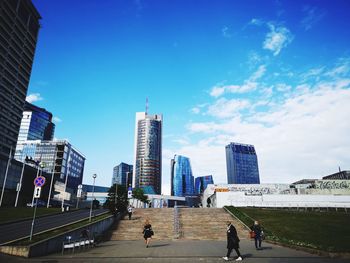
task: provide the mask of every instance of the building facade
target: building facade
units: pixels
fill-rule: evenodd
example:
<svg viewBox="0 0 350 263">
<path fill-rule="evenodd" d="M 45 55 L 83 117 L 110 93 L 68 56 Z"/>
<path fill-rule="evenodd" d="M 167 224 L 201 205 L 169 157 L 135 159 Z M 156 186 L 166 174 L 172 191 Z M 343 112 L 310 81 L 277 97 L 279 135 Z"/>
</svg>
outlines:
<svg viewBox="0 0 350 263">
<path fill-rule="evenodd" d="M 254 146 L 252 145 L 237 143 L 231 143 L 226 146 L 226 154 L 227 176 L 228 184 L 259 184 L 260 182 L 259 174 L 258 163 L 256 152 Z"/>
<path fill-rule="evenodd" d="M 195 194 L 199 195 L 202 194 L 209 184 L 214 184 L 213 178 L 212 175 L 209 175 L 205 176 L 197 177 L 195 180 Z"/>
<path fill-rule="evenodd" d="M 137 112 L 136 114 L 135 133 L 134 168 L 132 184 L 133 188 L 143 188 L 146 194 L 161 194 L 162 170 L 162 114 L 149 115 L 145 112 Z"/>
<path fill-rule="evenodd" d="M 171 184 L 171 195 L 176 196 L 191 196 L 195 194 L 194 187 L 194 178 L 192 172 L 190 161 L 190 159 L 184 156 L 179 155 L 175 155 L 173 160 L 172 158 L 171 163 L 171 179 L 172 177 Z"/>
<path fill-rule="evenodd" d="M 51 113 L 44 109 L 27 102 L 25 102 L 23 114 L 18 137 L 15 155 L 15 159 L 22 155 L 23 145 L 26 141 L 31 140 L 40 140 L 49 141 L 53 139 L 54 135 L 55 125 L 52 121 L 52 113 Z"/>
<path fill-rule="evenodd" d="M 123 185 L 127 187 L 130 181 L 129 179 L 129 175 L 132 174 L 133 170 L 133 166 L 122 162 L 121 163 L 113 168 L 113 171 L 112 184 Z"/>
<path fill-rule="evenodd" d="M 29 157 L 40 162 L 43 171 L 53 175 L 53 182 L 54 190 L 52 194 L 52 200 L 60 200 L 73 201 L 76 197 L 78 185 L 82 183 L 83 175 L 84 172 L 85 156 L 82 154 L 66 140 L 44 141 L 37 140 L 35 141 L 26 141 L 23 145 L 23 149 L 20 156 L 18 154 L 17 159 L 21 161 L 25 161 L 26 157 Z"/>
<path fill-rule="evenodd" d="M 0 3 L 0 153 L 8 157 L 12 148 L 12 157 L 15 151 L 22 115 L 32 68 L 33 61 L 40 25 L 39 20 L 42 18 L 30 0 L 1 0 Z M 1 169 L 0 174 L 4 172 Z"/>
</svg>

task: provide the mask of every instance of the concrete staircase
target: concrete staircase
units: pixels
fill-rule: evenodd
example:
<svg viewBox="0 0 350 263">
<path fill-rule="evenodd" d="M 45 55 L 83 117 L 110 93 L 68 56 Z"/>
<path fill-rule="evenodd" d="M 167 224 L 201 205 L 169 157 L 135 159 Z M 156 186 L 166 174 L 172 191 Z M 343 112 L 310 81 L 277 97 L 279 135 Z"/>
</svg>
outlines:
<svg viewBox="0 0 350 263">
<path fill-rule="evenodd" d="M 174 209 L 172 208 L 149 208 L 145 209 L 135 209 L 132 216 L 132 220 L 128 220 L 127 214 L 124 219 L 120 221 L 116 229 L 112 232 L 111 240 L 139 240 L 144 238 L 142 233 L 144 223 L 147 218 L 149 219 L 155 234 L 152 238 L 156 240 L 160 240 L 173 239 L 174 235 L 173 233 Z"/>
<path fill-rule="evenodd" d="M 248 238 L 248 232 L 240 222 L 235 219 L 222 208 L 179 208 L 180 235 L 179 236 L 180 239 L 196 240 L 226 240 L 226 222 L 230 220 L 236 228 L 240 239 L 244 239 Z M 148 208 L 146 209 L 135 209 L 131 220 L 129 220 L 127 215 L 122 221 L 121 219 L 117 227 L 112 233 L 111 240 L 138 240 L 143 239 L 143 225 L 147 217 L 150 221 L 155 234 L 152 239 L 161 240 L 174 239 L 176 235 L 174 233 L 174 208 Z"/>
<path fill-rule="evenodd" d="M 238 235 L 240 239 L 247 239 L 249 231 L 237 220 L 234 218 L 222 208 L 180 208 L 180 232 L 181 230 L 180 238 L 184 239 L 195 240 L 226 240 L 226 232 L 227 226 L 226 222 L 229 221 L 234 225 L 237 231 Z"/>
</svg>

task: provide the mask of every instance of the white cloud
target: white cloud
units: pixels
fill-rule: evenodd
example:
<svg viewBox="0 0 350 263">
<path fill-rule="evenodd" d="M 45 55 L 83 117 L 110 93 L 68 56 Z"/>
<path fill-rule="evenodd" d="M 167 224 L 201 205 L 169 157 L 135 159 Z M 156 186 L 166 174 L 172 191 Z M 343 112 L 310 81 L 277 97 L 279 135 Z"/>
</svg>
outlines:
<svg viewBox="0 0 350 263">
<path fill-rule="evenodd" d="M 292 42 L 293 38 L 294 38 L 290 31 L 286 28 L 281 26 L 277 26 L 277 27 L 271 23 L 268 23 L 268 28 L 269 26 L 270 31 L 266 36 L 265 40 L 263 43 L 263 48 L 272 51 L 274 56 L 278 55 L 282 49 Z"/>
<path fill-rule="evenodd" d="M 350 149 L 350 138 L 348 134 L 350 127 L 350 122 L 346 121 L 350 115 L 350 78 L 336 78 L 330 81 L 323 80 L 313 84 L 298 84 L 294 89 L 286 83 L 280 83 L 275 86 L 278 91 L 291 94 L 274 104 L 267 100 L 263 100 L 253 103 L 246 101 L 221 98 L 208 107 L 212 116 L 219 117 L 216 121 L 202 122 L 192 122 L 187 125 L 187 129 L 195 136 L 203 136 L 207 138 L 191 144 L 179 146 L 178 151 L 191 158 L 192 167 L 195 176 L 207 174 L 213 174 L 215 183 L 226 183 L 226 169 L 225 146 L 231 142 L 241 142 L 255 145 L 258 156 L 261 181 L 265 183 L 289 183 L 304 178 L 318 178 L 337 171 L 338 165 L 344 169 L 349 169 L 350 157 L 348 153 Z M 258 105 L 272 105 L 272 106 L 249 117 L 241 113 L 241 109 L 260 106 Z"/>
<path fill-rule="evenodd" d="M 244 82 L 242 85 L 227 85 L 217 84 L 211 89 L 210 94 L 213 97 L 217 97 L 221 96 L 225 93 L 245 93 L 256 89 L 258 85 L 256 81 L 262 77 L 265 74 L 266 70 L 266 66 L 264 65 L 260 65 L 256 71 L 246 80 Z"/>
<path fill-rule="evenodd" d="M 215 117 L 221 118 L 225 118 L 230 117 L 237 113 L 241 110 L 243 110 L 249 107 L 250 105 L 249 101 L 245 100 L 238 100 L 234 99 L 228 100 L 224 98 L 219 98 L 213 105 L 209 106 L 207 113 L 208 114 Z"/>
<path fill-rule="evenodd" d="M 323 10 L 319 10 L 317 7 L 311 7 L 307 6 L 303 8 L 303 11 L 305 14 L 304 18 L 301 21 L 301 25 L 304 29 L 306 31 L 310 30 L 313 26 L 319 22 L 326 14 L 327 13 Z"/>
<path fill-rule="evenodd" d="M 26 101 L 30 103 L 34 103 L 34 102 L 43 100 L 43 96 L 42 98 L 41 95 L 38 93 L 35 93 L 31 94 L 26 97 Z"/>
<path fill-rule="evenodd" d="M 53 117 L 53 122 L 55 123 L 59 123 L 63 121 L 58 117 L 56 116 Z"/>
<path fill-rule="evenodd" d="M 226 26 L 224 26 L 221 31 L 222 32 L 222 36 L 226 38 L 231 38 L 231 34 L 229 32 L 229 28 Z"/>
<path fill-rule="evenodd" d="M 265 23 L 263 22 L 265 21 L 258 19 L 254 18 L 248 23 L 251 25 L 255 25 L 259 26 Z"/>
</svg>

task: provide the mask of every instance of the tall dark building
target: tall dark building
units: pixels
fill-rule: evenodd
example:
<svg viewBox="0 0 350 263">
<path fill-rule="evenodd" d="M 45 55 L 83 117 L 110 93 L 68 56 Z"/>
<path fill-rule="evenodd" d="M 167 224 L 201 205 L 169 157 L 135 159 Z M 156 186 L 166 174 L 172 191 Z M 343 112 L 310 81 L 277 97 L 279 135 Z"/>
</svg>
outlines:
<svg viewBox="0 0 350 263">
<path fill-rule="evenodd" d="M 227 174 L 228 184 L 259 184 L 260 182 L 257 156 L 253 145 L 250 145 L 238 143 L 231 143 L 226 146 L 226 154 Z"/>
<path fill-rule="evenodd" d="M 39 20 L 42 18 L 30 0 L 0 0 L 0 155 L 8 156 L 12 147 L 12 155 L 14 154 L 22 116 L 23 108 L 27 93 L 33 61 L 40 25 Z"/>
<path fill-rule="evenodd" d="M 198 195 L 202 194 L 207 187 L 208 184 L 214 184 L 213 178 L 212 175 L 209 175 L 205 176 L 197 177 L 195 180 L 195 194 L 199 194 Z"/>
</svg>

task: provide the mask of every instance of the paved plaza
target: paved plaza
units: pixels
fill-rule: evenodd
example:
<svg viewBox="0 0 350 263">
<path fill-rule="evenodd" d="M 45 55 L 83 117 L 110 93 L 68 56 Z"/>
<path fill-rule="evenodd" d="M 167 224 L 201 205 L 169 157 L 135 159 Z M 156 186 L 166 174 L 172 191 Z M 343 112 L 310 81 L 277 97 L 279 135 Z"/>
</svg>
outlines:
<svg viewBox="0 0 350 263">
<path fill-rule="evenodd" d="M 155 241 L 151 243 L 151 247 L 146 248 L 142 240 L 134 241 L 110 241 L 98 244 L 97 247 L 74 252 L 67 251 L 64 255 L 58 254 L 54 254 L 43 257 L 26 259 L 22 258 L 0 255 L 0 262 L 44 262 L 48 263 L 61 262 L 114 262 L 157 263 L 166 262 L 164 263 L 181 262 L 201 262 L 205 263 L 218 262 L 225 262 L 222 258 L 226 252 L 226 242 L 222 241 L 197 241 L 181 240 L 175 241 L 173 240 Z M 260 262 L 258 263 L 276 262 L 297 263 L 295 262 L 316 263 L 337 262 L 341 263 L 350 262 L 349 259 L 330 258 L 322 257 L 308 253 L 267 243 L 263 243 L 263 249 L 259 251 L 255 250 L 252 240 L 242 240 L 240 249 L 243 256 L 243 262 Z M 230 262 L 235 262 L 233 257 Z M 234 251 L 231 256 L 235 257 Z"/>
</svg>

